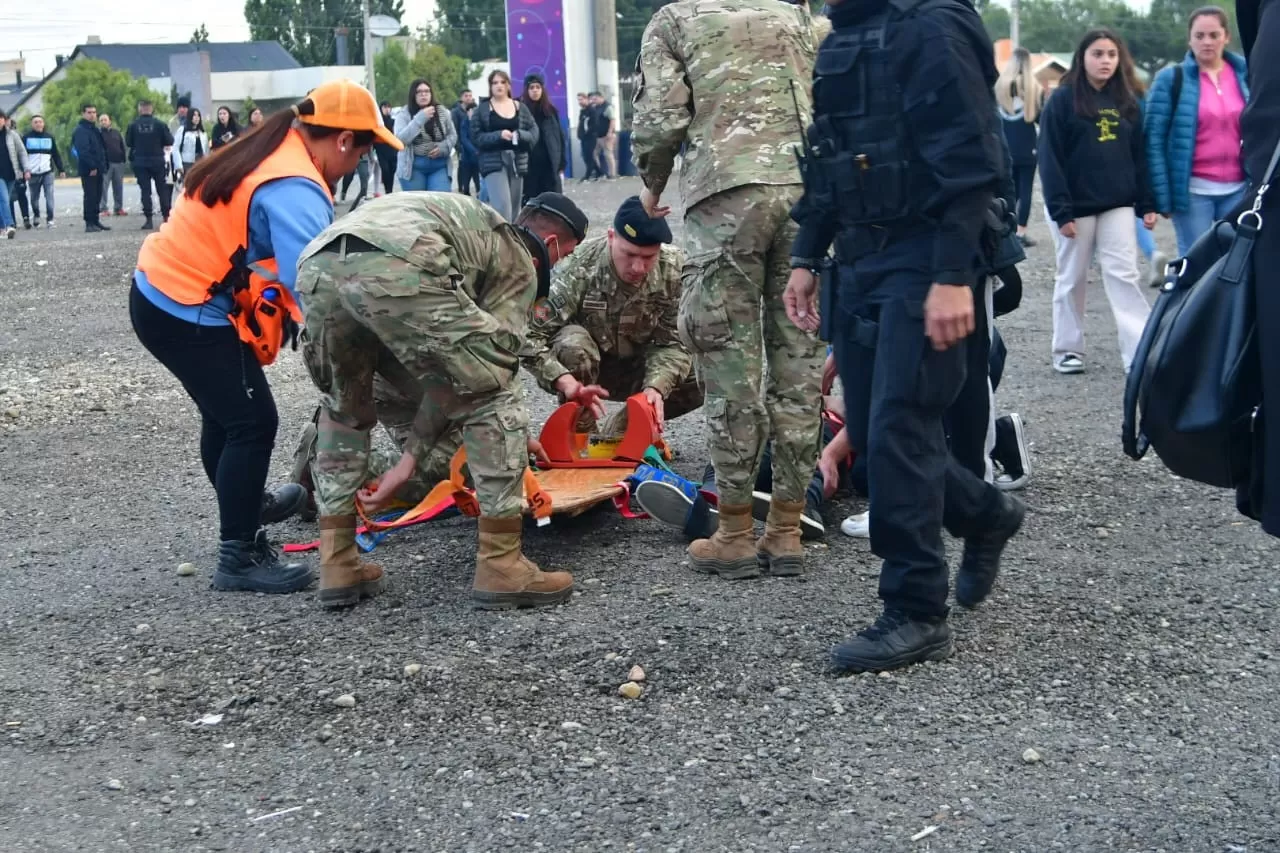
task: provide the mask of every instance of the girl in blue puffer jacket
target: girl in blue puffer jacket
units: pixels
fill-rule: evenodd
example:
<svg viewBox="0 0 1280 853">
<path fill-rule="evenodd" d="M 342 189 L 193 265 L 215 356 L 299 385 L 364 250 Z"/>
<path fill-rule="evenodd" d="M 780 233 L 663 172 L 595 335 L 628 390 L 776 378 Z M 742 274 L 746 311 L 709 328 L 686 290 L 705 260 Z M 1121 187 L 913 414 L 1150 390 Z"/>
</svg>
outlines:
<svg viewBox="0 0 1280 853">
<path fill-rule="evenodd" d="M 1245 59 L 1225 50 L 1230 38 L 1227 14 L 1217 7 L 1203 7 L 1192 13 L 1189 25 L 1189 52 L 1181 64 L 1164 69 L 1155 77 L 1147 102 L 1144 127 L 1151 183 L 1158 211 L 1173 220 L 1180 255 L 1217 220 L 1227 217 L 1243 198 L 1246 179 L 1241 153 L 1240 118 L 1249 97 Z"/>
</svg>

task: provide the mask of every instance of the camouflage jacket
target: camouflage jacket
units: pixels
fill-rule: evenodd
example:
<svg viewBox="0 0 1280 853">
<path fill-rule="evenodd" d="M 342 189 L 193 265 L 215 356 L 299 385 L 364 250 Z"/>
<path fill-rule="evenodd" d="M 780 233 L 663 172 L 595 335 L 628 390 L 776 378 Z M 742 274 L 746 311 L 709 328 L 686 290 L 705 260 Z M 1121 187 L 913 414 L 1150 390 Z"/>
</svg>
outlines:
<svg viewBox="0 0 1280 853">
<path fill-rule="evenodd" d="M 466 195 L 410 192 L 394 194 L 365 202 L 355 211 L 336 220 L 303 250 L 298 265 L 343 234 L 358 238 L 420 270 L 409 278 L 402 271 L 365 286 L 370 293 L 381 296 L 413 296 L 428 286 L 454 292 L 458 309 L 413 319 L 415 323 L 444 334 L 456 346 L 453 351 L 432 353 L 457 378 L 492 368 L 514 380 L 519 365 L 518 358 L 527 331 L 528 313 L 536 294 L 537 274 L 533 259 L 518 230 L 488 206 Z M 406 299 L 406 309 L 414 305 Z"/>
<path fill-rule="evenodd" d="M 557 333 L 567 324 L 583 325 L 597 345 L 603 358 L 643 359 L 645 363 L 644 385 L 667 395 L 688 377 L 693 359 L 678 339 L 677 322 L 684 251 L 671 246 L 663 246 L 657 263 L 642 283 L 634 286 L 621 281 L 615 273 L 605 235 L 583 241 L 574 253 L 554 268 L 549 295 L 535 303 L 526 347 L 522 355 L 523 362 L 544 390 L 553 391 L 555 380 L 569 372 L 554 356 L 550 348 Z"/>
<path fill-rule="evenodd" d="M 640 76 L 634 96 L 632 147 L 634 159 L 645 185 L 656 195 L 664 192 L 682 144 L 686 145 L 681 174 L 683 201 L 686 209 L 713 194 L 749 184 L 792 185 L 802 183 L 793 151 L 801 139 L 800 121 L 809 116 L 813 66 L 820 37 L 830 29 L 826 19 L 815 19 L 805 5 L 794 5 L 776 0 L 679 0 L 657 10 L 644 32 L 636 67 Z"/>
</svg>

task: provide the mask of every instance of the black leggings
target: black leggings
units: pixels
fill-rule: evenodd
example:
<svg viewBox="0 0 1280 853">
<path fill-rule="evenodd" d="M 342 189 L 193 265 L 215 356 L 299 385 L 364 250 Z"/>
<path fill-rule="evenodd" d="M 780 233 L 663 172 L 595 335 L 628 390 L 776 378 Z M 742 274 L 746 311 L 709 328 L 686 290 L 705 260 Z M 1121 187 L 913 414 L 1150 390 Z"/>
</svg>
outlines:
<svg viewBox="0 0 1280 853">
<path fill-rule="evenodd" d="M 1019 227 L 1026 227 L 1029 220 L 1033 191 L 1034 180 L 1037 167 L 1035 163 L 1025 165 L 1014 165 L 1013 170 L 1013 176 L 1017 198 L 1017 222 Z"/>
<path fill-rule="evenodd" d="M 172 316 L 149 301 L 134 284 L 130 293 L 130 316 L 135 333 L 145 348 L 178 378 L 202 415 L 200 451 L 204 469 L 217 494 L 222 541 L 251 541 L 259 528 L 262 500 L 278 425 L 278 414 L 265 374 L 250 348 L 241 342 L 232 326 L 198 326 Z"/>
</svg>

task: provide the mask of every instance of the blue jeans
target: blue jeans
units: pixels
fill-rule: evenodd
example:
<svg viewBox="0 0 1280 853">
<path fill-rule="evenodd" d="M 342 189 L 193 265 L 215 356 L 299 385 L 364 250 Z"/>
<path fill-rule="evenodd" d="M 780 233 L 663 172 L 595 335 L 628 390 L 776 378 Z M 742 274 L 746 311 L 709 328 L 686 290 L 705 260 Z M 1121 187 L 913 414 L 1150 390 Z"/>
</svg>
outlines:
<svg viewBox="0 0 1280 853">
<path fill-rule="evenodd" d="M 15 226 L 12 216 L 10 196 L 11 187 L 10 182 L 0 179 L 0 228 L 6 229 Z"/>
<path fill-rule="evenodd" d="M 1153 233 L 1146 228 L 1140 216 L 1135 218 L 1137 241 L 1138 247 L 1145 258 L 1151 262 L 1155 249 L 1155 243 Z"/>
<path fill-rule="evenodd" d="M 423 156 L 414 157 L 412 178 L 400 180 L 402 190 L 412 191 L 450 192 L 451 184 L 448 169 L 448 158 L 431 158 Z"/>
<path fill-rule="evenodd" d="M 1195 241 L 1212 227 L 1213 223 L 1228 216 L 1243 200 L 1245 190 L 1241 189 L 1237 192 L 1221 196 L 1212 196 L 1190 193 L 1190 205 L 1186 211 L 1172 213 L 1172 219 L 1176 233 L 1179 256 L 1184 256 Z"/>
</svg>

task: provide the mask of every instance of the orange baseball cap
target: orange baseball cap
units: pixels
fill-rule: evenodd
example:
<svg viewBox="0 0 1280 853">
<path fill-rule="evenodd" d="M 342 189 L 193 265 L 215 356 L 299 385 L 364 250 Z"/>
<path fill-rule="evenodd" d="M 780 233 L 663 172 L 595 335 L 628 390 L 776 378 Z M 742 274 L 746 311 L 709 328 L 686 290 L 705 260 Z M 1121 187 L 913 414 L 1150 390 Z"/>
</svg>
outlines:
<svg viewBox="0 0 1280 853">
<path fill-rule="evenodd" d="M 370 92 L 362 86 L 349 79 L 339 79 L 326 82 L 312 90 L 307 96 L 314 104 L 315 110 L 311 115 L 299 114 L 298 119 L 301 123 L 354 131 L 370 131 L 380 141 L 398 150 L 403 149 L 403 144 L 385 125 L 379 108 Z"/>
</svg>

